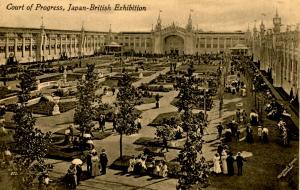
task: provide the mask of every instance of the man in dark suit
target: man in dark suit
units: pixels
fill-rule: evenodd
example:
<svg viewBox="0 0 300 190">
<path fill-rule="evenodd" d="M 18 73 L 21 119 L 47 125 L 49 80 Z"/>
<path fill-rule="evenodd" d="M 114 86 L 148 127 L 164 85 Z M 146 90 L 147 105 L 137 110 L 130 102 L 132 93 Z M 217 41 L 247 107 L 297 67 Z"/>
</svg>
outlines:
<svg viewBox="0 0 300 190">
<path fill-rule="evenodd" d="M 104 148 L 103 150 L 102 148 L 102 153 L 100 155 L 100 160 L 101 170 L 101 174 L 104 175 L 106 174 L 106 169 L 108 161 L 107 155 Z"/>
<path fill-rule="evenodd" d="M 229 154 L 226 160 L 227 161 L 228 173 L 229 176 L 233 176 L 234 174 L 234 160 L 233 155 L 230 151 Z"/>
<path fill-rule="evenodd" d="M 241 176 L 242 174 L 243 161 L 247 161 L 242 157 L 240 152 L 238 152 L 237 155 L 236 159 L 238 170 L 238 176 Z"/>
<path fill-rule="evenodd" d="M 86 157 L 87 171 L 89 175 L 90 176 L 91 176 L 92 170 L 92 163 L 91 159 L 92 155 L 91 156 L 91 151 L 89 151 Z"/>
</svg>

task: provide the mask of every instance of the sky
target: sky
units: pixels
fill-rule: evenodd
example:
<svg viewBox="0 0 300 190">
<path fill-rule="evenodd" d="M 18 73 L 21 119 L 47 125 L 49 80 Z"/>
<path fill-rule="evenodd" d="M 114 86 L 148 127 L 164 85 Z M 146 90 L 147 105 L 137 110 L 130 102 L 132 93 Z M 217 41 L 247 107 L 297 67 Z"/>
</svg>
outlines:
<svg viewBox="0 0 300 190">
<path fill-rule="evenodd" d="M 43 18 L 45 27 L 51 29 L 65 29 L 80 30 L 83 22 L 85 30 L 96 31 L 108 31 L 110 24 L 113 32 L 128 31 L 150 31 L 153 25 L 155 26 L 160 9 L 163 27 L 169 25 L 173 22 L 177 25 L 185 27 L 191 10 L 194 27 L 207 31 L 233 31 L 240 30 L 245 31 L 249 25 L 251 30 L 252 29 L 256 19 L 258 28 L 262 18 L 268 29 L 272 26 L 272 19 L 275 14 L 276 7 L 278 8 L 278 12 L 282 19 L 283 26 L 300 23 L 300 0 L 21 0 L 1 0 L 0 11 L 1 15 L 0 20 L 0 26 L 13 27 L 31 27 L 35 28 L 40 27 Z M 130 4 L 144 6 L 148 9 L 142 12 L 122 11 L 97 12 L 87 11 L 38 11 L 16 10 L 7 10 L 7 5 L 10 3 L 21 6 L 24 4 L 24 9 L 31 4 L 40 4 L 44 6 L 62 6 L 68 9 L 69 4 L 80 6 L 90 6 L 91 3 L 98 5 L 106 5 L 110 4 L 113 8 L 115 4 Z"/>
</svg>

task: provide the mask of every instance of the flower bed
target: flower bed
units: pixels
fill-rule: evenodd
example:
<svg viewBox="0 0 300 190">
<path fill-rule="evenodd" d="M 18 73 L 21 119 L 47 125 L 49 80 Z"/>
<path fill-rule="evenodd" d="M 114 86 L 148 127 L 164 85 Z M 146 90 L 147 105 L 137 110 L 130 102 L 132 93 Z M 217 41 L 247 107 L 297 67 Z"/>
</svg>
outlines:
<svg viewBox="0 0 300 190">
<path fill-rule="evenodd" d="M 139 89 L 147 91 L 160 92 L 168 92 L 172 90 L 174 88 L 168 88 L 161 85 L 159 86 L 153 86 L 146 84 L 142 83 L 144 84 L 141 84 L 141 86 L 137 88 Z"/>
<path fill-rule="evenodd" d="M 2 99 L 12 96 L 17 95 L 17 90 L 11 90 L 6 87 L 0 87 L 0 99 Z"/>
<path fill-rule="evenodd" d="M 82 153 L 79 149 L 75 149 L 69 146 L 65 146 L 51 145 L 49 148 L 48 154 L 46 156 L 47 158 L 56 159 L 67 161 L 71 161 L 76 158 L 80 158 L 84 155 Z"/>
</svg>

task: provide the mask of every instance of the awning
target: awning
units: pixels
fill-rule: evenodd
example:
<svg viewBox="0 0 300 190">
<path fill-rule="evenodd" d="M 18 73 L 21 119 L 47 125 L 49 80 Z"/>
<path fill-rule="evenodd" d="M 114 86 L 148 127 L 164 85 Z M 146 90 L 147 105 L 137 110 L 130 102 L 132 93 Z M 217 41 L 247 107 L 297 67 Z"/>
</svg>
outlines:
<svg viewBox="0 0 300 190">
<path fill-rule="evenodd" d="M 107 47 L 121 47 L 121 45 L 115 42 L 111 42 L 110 44 L 104 46 Z"/>
<path fill-rule="evenodd" d="M 248 49 L 248 47 L 242 44 L 237 44 L 237 45 L 229 49 L 231 50 L 235 50 Z"/>
</svg>

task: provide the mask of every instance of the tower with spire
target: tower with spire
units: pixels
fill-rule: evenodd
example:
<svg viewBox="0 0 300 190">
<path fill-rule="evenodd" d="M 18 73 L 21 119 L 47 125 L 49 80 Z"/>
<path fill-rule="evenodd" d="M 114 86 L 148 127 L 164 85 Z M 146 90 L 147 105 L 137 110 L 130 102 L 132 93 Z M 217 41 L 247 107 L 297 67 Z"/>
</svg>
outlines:
<svg viewBox="0 0 300 190">
<path fill-rule="evenodd" d="M 249 25 L 249 22 L 248 25 L 246 33 L 247 43 L 248 47 L 249 47 L 253 46 L 251 44 L 251 33 Z"/>
<path fill-rule="evenodd" d="M 37 39 L 37 48 L 36 57 L 36 61 L 44 61 L 44 54 L 46 46 L 45 42 L 46 40 L 46 35 L 44 21 L 43 17 L 41 17 L 41 21 L 40 32 Z"/>
<path fill-rule="evenodd" d="M 85 33 L 84 22 L 82 22 L 81 31 L 80 39 L 78 40 L 80 40 L 80 44 L 78 54 L 78 56 L 84 56 L 85 48 Z"/>
<path fill-rule="evenodd" d="M 191 32 L 193 28 L 192 21 L 191 12 L 193 11 L 191 10 L 189 15 L 188 22 L 186 28 L 187 31 Z"/>
<path fill-rule="evenodd" d="M 256 25 L 256 19 L 253 27 L 253 38 L 256 38 L 257 37 L 257 33 L 258 31 Z"/>
<path fill-rule="evenodd" d="M 156 32 L 157 31 L 161 31 L 162 27 L 162 22 L 160 17 L 160 13 L 162 12 L 160 9 L 159 13 L 156 26 L 155 27 Z"/>
<path fill-rule="evenodd" d="M 109 28 L 108 39 L 107 44 L 111 44 L 113 39 L 112 33 L 111 24 L 110 24 Z"/>
<path fill-rule="evenodd" d="M 265 26 L 262 19 L 260 26 L 260 35 L 263 36 L 264 36 L 265 30 Z"/>
<path fill-rule="evenodd" d="M 273 26 L 274 24 L 273 32 L 276 33 L 280 33 L 281 22 L 281 18 L 279 17 L 277 7 L 276 10 L 276 14 L 274 18 L 273 19 Z"/>
</svg>

